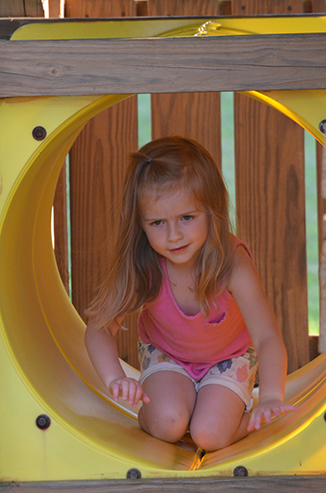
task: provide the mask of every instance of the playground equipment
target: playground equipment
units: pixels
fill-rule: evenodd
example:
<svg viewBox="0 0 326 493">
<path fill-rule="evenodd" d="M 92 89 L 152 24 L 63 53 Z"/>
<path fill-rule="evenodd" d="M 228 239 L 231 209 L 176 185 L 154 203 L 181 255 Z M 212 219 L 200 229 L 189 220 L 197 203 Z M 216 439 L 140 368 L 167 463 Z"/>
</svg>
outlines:
<svg viewBox="0 0 326 493">
<path fill-rule="evenodd" d="M 223 450 L 205 455 L 186 440 L 174 445 L 159 441 L 141 431 L 137 424 L 135 410 L 124 404 L 115 404 L 93 369 L 83 343 L 84 325 L 72 305 L 62 285 L 56 266 L 51 239 L 51 211 L 56 183 L 65 157 L 84 124 L 96 114 L 127 97 L 127 95 L 67 96 L 4 99 L 0 101 L 0 212 L 0 331 L 1 402 L 0 421 L 0 468 L 2 481 L 78 480 L 135 477 L 173 477 L 177 476 L 315 474 L 325 473 L 326 435 L 326 357 L 322 355 L 308 365 L 287 377 L 286 400 L 297 405 L 299 410 L 278 419 L 239 442 Z M 11 42 L 20 39 L 53 39 L 155 36 L 194 36 L 287 32 L 325 32 L 326 19 L 249 18 L 245 19 L 215 19 L 205 22 L 188 19 L 118 23 L 102 22 L 41 23 L 26 25 L 14 34 Z M 326 114 L 326 90 L 252 92 L 248 94 L 278 109 L 310 131 L 319 141 L 323 142 L 322 123 Z M 137 377 L 137 371 L 125 365 L 126 373 Z"/>
</svg>

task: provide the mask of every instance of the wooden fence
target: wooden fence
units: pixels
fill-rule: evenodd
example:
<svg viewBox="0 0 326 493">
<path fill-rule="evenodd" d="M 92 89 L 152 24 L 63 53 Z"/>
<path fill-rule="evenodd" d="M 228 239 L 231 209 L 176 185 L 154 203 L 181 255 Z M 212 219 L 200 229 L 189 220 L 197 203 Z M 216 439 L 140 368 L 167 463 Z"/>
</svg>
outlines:
<svg viewBox="0 0 326 493">
<path fill-rule="evenodd" d="M 237 234 L 250 245 L 264 287 L 278 319 L 289 355 L 289 373 L 309 362 L 305 210 L 304 131 L 297 124 L 273 109 L 240 94 L 235 94 L 234 101 L 235 168 L 236 184 Z M 68 261 L 66 207 L 66 178 L 70 187 L 71 259 L 72 300 L 81 317 L 107 273 L 107 258 L 112 245 L 113 232 L 118 220 L 116 205 L 120 193 L 128 154 L 138 148 L 137 96 L 133 96 L 93 118 L 86 126 L 71 149 L 69 157 L 69 178 L 63 172 L 58 184 L 55 202 L 55 246 L 57 261 L 64 283 L 68 287 Z M 326 12 L 326 1 L 277 0 L 150 0 L 137 2 L 133 0 L 65 0 L 65 17 L 96 17 L 213 15 L 301 14 L 309 12 Z M 217 161 L 221 163 L 220 93 L 153 94 L 151 98 L 152 138 L 176 134 L 189 136 L 201 142 L 212 154 Z M 131 328 L 128 332 L 121 331 L 117 337 L 120 357 L 132 365 L 138 368 L 136 317 L 132 316 L 124 323 Z M 319 231 L 325 206 L 318 189 L 318 205 Z M 321 151 L 318 144 L 316 165 L 320 175 Z"/>
</svg>

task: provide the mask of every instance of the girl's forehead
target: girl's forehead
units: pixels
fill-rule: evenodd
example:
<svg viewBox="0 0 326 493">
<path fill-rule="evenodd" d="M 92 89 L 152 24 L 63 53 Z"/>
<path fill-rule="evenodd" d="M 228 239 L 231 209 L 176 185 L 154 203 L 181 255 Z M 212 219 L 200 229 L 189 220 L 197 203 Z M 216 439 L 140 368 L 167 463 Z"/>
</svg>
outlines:
<svg viewBox="0 0 326 493">
<path fill-rule="evenodd" d="M 157 190 L 148 190 L 140 196 L 139 207 L 141 216 L 152 214 L 156 214 L 163 213 L 161 214 L 182 213 L 198 210 L 206 210 L 205 206 L 197 200 L 192 190 L 188 187 L 161 187 Z"/>
<path fill-rule="evenodd" d="M 151 187 L 147 187 L 143 189 L 139 196 L 140 205 L 141 207 L 146 204 L 156 202 L 163 198 L 164 199 L 168 199 L 169 197 L 181 195 L 186 196 L 190 200 L 196 200 L 193 192 L 190 187 L 185 185 L 181 183 L 169 183 L 162 185 L 155 185 Z"/>
</svg>

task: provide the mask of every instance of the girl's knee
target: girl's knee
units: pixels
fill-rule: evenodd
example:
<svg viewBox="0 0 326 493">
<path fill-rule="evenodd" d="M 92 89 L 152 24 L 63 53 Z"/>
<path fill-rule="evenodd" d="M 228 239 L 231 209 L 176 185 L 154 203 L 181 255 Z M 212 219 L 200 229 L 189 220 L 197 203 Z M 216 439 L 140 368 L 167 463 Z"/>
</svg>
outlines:
<svg viewBox="0 0 326 493">
<path fill-rule="evenodd" d="M 184 413 L 177 413 L 169 412 L 169 409 L 162 409 L 158 412 L 152 413 L 146 410 L 144 413 L 144 407 L 142 407 L 139 413 L 138 420 L 141 428 L 148 433 L 156 438 L 169 442 L 174 443 L 181 439 L 187 431 L 189 422 L 189 416 Z"/>
<path fill-rule="evenodd" d="M 228 446 L 234 442 L 234 432 L 218 426 L 219 425 L 211 426 L 204 422 L 198 423 L 190 425 L 190 433 L 193 440 L 198 447 L 208 452 L 210 452 L 224 448 Z"/>
</svg>

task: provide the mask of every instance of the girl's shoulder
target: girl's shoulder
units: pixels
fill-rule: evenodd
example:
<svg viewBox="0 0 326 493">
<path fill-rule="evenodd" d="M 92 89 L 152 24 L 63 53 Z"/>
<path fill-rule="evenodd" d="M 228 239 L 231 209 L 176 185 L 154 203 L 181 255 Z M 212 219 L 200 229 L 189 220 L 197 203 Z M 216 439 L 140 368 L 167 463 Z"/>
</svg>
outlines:
<svg viewBox="0 0 326 493">
<path fill-rule="evenodd" d="M 247 244 L 243 241 L 231 233 L 230 234 L 230 242 L 231 254 L 234 258 L 235 254 L 237 257 L 239 253 L 241 256 L 241 251 L 244 249 L 252 260 L 253 256 Z"/>
<path fill-rule="evenodd" d="M 229 280 L 228 283 L 228 290 L 233 294 L 238 291 L 239 287 L 244 290 L 248 289 L 252 285 L 256 284 L 257 280 L 257 272 L 254 264 L 252 255 L 250 250 L 246 243 L 233 236 L 231 241 L 232 249 L 231 267 Z"/>
</svg>

